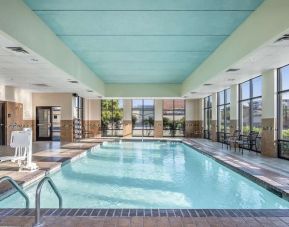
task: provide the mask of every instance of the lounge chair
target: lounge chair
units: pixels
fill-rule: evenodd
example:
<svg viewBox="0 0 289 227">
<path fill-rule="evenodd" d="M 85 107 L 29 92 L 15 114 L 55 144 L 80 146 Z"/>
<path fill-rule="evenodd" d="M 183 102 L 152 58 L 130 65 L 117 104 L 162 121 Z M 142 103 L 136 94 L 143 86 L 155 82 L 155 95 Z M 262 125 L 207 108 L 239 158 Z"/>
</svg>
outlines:
<svg viewBox="0 0 289 227">
<path fill-rule="evenodd" d="M 253 149 L 251 148 L 255 147 L 256 150 L 257 148 L 257 138 L 259 135 L 259 133 L 254 131 L 251 131 L 247 136 L 243 135 L 241 140 L 238 140 L 237 143 L 239 147 L 239 151 L 241 147 L 242 149 L 242 155 L 243 153 L 243 149 L 245 148 L 249 150 L 249 151 Z"/>
<path fill-rule="evenodd" d="M 222 142 L 222 147 L 223 149 L 223 145 L 225 143 L 227 146 L 227 150 L 228 148 L 229 146 L 231 151 L 231 149 L 232 143 L 234 146 L 236 151 L 236 148 L 237 142 L 240 138 L 240 135 L 241 131 L 239 130 L 235 130 L 232 136 L 227 136 L 224 140 L 224 142 L 223 144 Z"/>
</svg>

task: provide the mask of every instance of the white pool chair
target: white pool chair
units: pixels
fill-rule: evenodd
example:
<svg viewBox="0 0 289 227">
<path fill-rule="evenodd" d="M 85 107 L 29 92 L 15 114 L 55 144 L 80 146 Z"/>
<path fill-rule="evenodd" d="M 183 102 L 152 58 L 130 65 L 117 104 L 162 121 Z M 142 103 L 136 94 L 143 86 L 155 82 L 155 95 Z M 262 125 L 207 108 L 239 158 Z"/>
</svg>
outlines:
<svg viewBox="0 0 289 227">
<path fill-rule="evenodd" d="M 0 162 L 9 161 L 14 162 L 18 162 L 18 166 L 20 166 L 22 161 L 25 161 L 27 157 L 27 149 L 29 149 L 29 137 L 26 132 L 20 131 L 13 131 L 11 135 L 10 147 L 14 148 L 15 149 L 14 156 L 6 156 L 0 157 Z"/>
</svg>

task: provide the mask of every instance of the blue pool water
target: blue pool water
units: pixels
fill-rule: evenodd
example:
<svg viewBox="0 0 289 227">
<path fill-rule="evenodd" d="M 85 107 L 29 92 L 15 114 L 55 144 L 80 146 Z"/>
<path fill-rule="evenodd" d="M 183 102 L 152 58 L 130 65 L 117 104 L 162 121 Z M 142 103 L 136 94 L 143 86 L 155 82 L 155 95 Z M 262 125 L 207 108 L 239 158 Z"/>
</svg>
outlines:
<svg viewBox="0 0 289 227">
<path fill-rule="evenodd" d="M 289 208 L 289 203 L 247 179 L 207 157 L 181 143 L 159 142 L 116 142 L 102 145 L 101 148 L 90 151 L 81 159 L 65 166 L 58 172 L 52 175 L 52 178 L 62 194 L 65 208 L 183 208 Z M 57 199 L 48 185 L 44 185 L 41 202 L 42 207 L 57 207 Z M 0 207 L 24 207 L 24 201 L 17 193 L 0 202 Z M 31 200 L 33 207 L 36 185 L 26 190 Z"/>
</svg>

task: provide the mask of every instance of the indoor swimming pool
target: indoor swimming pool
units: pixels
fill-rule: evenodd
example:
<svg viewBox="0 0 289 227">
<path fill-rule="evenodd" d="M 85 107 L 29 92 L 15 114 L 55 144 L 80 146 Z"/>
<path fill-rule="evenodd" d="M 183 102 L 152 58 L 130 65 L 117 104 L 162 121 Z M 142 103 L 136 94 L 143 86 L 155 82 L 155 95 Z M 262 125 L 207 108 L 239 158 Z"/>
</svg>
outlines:
<svg viewBox="0 0 289 227">
<path fill-rule="evenodd" d="M 63 166 L 61 170 L 51 175 L 63 198 L 63 208 L 181 208 L 242 209 L 264 209 L 289 208 L 289 202 L 279 197 L 244 177 L 184 144 L 180 142 L 138 142 L 106 142 L 99 148 L 88 151 L 84 157 L 76 161 Z M 58 201 L 47 183 L 43 188 L 41 203 L 41 207 L 46 208 L 58 207 Z M 0 207 L 11 208 L 25 207 L 23 197 L 16 193 L 0 202 Z M 34 201 L 36 186 L 34 185 L 26 189 L 32 208 L 34 205 Z"/>
</svg>

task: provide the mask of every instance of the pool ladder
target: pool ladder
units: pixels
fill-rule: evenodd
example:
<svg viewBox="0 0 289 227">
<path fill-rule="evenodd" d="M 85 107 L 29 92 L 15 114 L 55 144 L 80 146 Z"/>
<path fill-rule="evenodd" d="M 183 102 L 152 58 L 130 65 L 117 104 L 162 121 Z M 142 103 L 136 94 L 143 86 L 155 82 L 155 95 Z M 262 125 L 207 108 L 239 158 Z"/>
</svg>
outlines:
<svg viewBox="0 0 289 227">
<path fill-rule="evenodd" d="M 17 182 L 10 177 L 9 176 L 5 176 L 1 178 L 0 179 L 0 185 L 3 182 L 8 181 L 22 196 L 25 200 L 27 210 L 29 207 L 29 198 L 28 196 L 24 191 L 18 184 Z"/>
<path fill-rule="evenodd" d="M 56 186 L 50 177 L 47 176 L 43 178 L 39 183 L 36 190 L 35 205 L 35 222 L 33 226 L 36 227 L 43 226 L 44 223 L 41 221 L 40 212 L 40 197 L 43 184 L 47 181 L 51 187 L 58 198 L 59 205 L 59 209 L 63 208 L 62 207 L 62 203 L 63 203 L 62 197 Z"/>
</svg>

